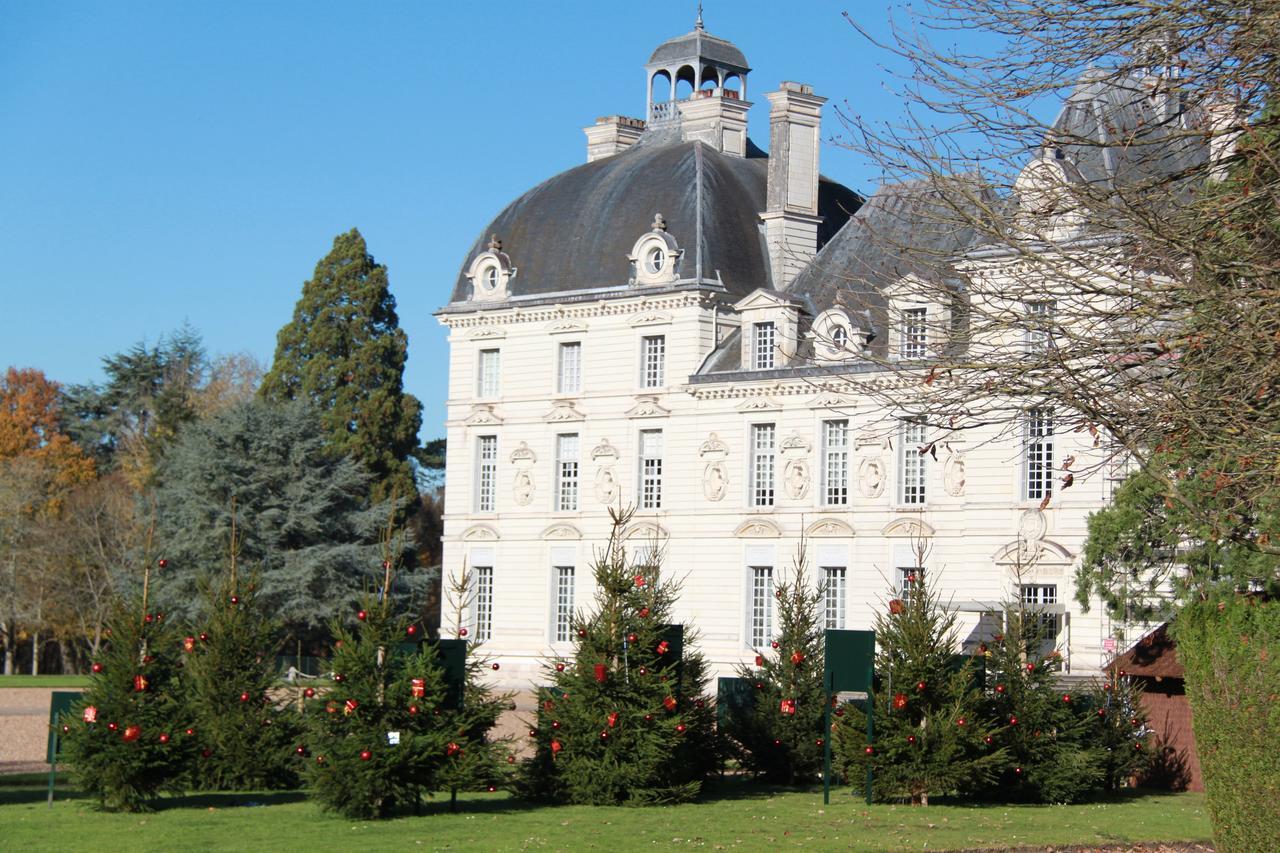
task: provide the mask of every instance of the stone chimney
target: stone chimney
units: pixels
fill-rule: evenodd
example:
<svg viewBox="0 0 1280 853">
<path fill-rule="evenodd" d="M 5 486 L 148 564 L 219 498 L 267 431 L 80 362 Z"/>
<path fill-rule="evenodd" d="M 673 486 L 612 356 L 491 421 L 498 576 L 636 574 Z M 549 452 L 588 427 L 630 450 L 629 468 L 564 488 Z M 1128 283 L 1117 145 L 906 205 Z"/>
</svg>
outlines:
<svg viewBox="0 0 1280 853">
<path fill-rule="evenodd" d="M 1209 102 L 1205 110 L 1210 137 L 1209 142 L 1209 160 L 1211 167 L 1210 174 L 1213 180 L 1221 181 L 1226 178 L 1230 167 L 1230 158 L 1234 155 L 1237 142 L 1244 128 L 1247 115 L 1239 105 L 1227 100 Z"/>
<path fill-rule="evenodd" d="M 814 95 L 811 86 L 793 82 L 782 82 L 780 90 L 766 95 L 770 102 L 770 143 L 766 211 L 761 217 L 765 225 L 774 288 L 783 291 L 816 254 L 818 228 L 822 220 L 818 213 L 819 157 L 821 110 L 826 98 Z"/>
<path fill-rule="evenodd" d="M 700 141 L 717 150 L 733 156 L 745 157 L 747 136 L 747 113 L 752 103 L 740 99 L 737 91 L 731 89 L 714 88 L 694 92 L 689 99 L 676 102 L 680 117 L 681 138 L 685 141 Z"/>
<path fill-rule="evenodd" d="M 584 129 L 587 139 L 587 163 L 619 153 L 632 145 L 639 139 L 645 128 L 645 122 L 639 119 L 615 115 L 598 118 L 595 124 Z"/>
</svg>

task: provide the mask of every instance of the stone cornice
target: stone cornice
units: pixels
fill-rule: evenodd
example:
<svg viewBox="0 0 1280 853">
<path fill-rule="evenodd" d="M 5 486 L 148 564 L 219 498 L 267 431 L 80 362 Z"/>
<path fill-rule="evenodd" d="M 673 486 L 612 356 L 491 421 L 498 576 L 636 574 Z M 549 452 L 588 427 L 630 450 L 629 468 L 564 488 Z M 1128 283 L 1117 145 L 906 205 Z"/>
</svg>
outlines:
<svg viewBox="0 0 1280 853">
<path fill-rule="evenodd" d="M 665 294 L 651 295 L 638 294 L 630 298 L 616 298 L 573 304 L 553 304 L 459 313 L 437 314 L 440 323 L 451 329 L 491 328 L 496 331 L 500 327 L 531 323 L 547 323 L 582 320 L 595 317 L 645 315 L 653 322 L 663 312 L 686 308 L 705 307 L 721 300 L 715 294 L 702 291 L 682 291 Z"/>
<path fill-rule="evenodd" d="M 881 376 L 862 379 L 845 378 L 835 379 L 825 379 L 821 385 L 804 379 L 788 380 L 769 380 L 759 383 L 741 380 L 719 384 L 700 383 L 683 386 L 694 399 L 705 400 L 783 397 L 787 396 L 814 395 L 816 390 L 830 393 L 830 404 L 832 408 L 850 407 L 855 403 L 852 399 L 840 399 L 871 391 L 877 392 L 906 390 L 920 387 L 924 384 L 920 378 L 909 378 L 896 375 Z M 816 398 L 808 403 L 812 407 L 824 407 Z M 757 407 L 747 405 L 742 408 L 772 408 L 767 404 Z"/>
</svg>

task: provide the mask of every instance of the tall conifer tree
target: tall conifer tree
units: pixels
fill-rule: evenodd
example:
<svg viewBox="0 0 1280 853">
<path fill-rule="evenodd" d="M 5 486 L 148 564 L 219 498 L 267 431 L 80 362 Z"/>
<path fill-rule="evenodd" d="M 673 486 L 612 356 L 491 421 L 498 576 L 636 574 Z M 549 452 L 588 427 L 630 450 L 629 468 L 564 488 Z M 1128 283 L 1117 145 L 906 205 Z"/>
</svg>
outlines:
<svg viewBox="0 0 1280 853">
<path fill-rule="evenodd" d="M 358 229 L 336 236 L 332 250 L 317 264 L 313 277 L 305 283 L 291 321 L 279 331 L 274 361 L 261 386 L 260 395 L 269 401 L 307 400 L 317 409 L 335 452 L 358 459 L 374 475 L 370 496 L 376 501 L 395 496 L 404 499 L 416 494 L 408 457 L 416 445 L 421 418 L 420 401 L 403 391 L 403 371 L 407 353 L 407 337 L 399 327 L 394 298 L 390 293 L 386 267 L 376 263 Z"/>
</svg>

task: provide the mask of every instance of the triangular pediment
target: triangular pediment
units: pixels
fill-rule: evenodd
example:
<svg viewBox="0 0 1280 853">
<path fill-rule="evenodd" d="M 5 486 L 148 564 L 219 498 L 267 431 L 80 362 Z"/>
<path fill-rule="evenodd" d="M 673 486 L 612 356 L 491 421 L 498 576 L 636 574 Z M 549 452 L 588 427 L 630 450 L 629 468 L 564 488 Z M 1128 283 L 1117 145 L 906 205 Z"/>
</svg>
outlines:
<svg viewBox="0 0 1280 853">
<path fill-rule="evenodd" d="M 735 311 L 741 312 L 759 309 L 782 307 L 802 307 L 801 303 L 780 292 L 765 288 L 757 288 L 733 306 Z"/>
</svg>

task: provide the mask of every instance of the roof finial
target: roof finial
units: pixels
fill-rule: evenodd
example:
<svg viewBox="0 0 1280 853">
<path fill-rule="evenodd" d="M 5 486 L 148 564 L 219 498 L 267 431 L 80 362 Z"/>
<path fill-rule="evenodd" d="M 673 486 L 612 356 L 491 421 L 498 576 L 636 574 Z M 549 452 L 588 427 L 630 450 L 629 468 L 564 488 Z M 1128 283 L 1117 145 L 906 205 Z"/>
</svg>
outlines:
<svg viewBox="0 0 1280 853">
<path fill-rule="evenodd" d="M 697 8 L 697 15 L 695 23 L 695 29 L 700 30 L 704 30 L 703 17 L 703 4 L 699 1 Z"/>
<path fill-rule="evenodd" d="M 488 244 L 488 250 L 491 252 L 499 252 L 502 248 L 502 242 L 496 234 L 492 234 Z"/>
<path fill-rule="evenodd" d="M 661 231 L 665 232 L 667 229 L 667 224 L 665 219 L 660 212 L 655 214 L 654 220 L 651 226 L 651 230 L 656 231 Z"/>
</svg>

